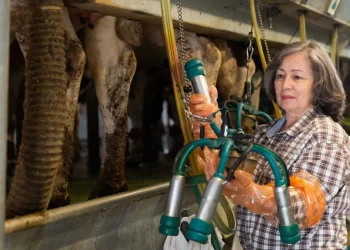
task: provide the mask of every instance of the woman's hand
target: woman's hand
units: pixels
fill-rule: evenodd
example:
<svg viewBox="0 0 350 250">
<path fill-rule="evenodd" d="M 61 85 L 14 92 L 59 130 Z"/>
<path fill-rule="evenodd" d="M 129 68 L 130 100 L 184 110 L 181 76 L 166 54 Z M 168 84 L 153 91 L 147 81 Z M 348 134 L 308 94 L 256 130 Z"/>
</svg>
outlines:
<svg viewBox="0 0 350 250">
<path fill-rule="evenodd" d="M 191 113 L 203 117 L 207 117 L 218 110 L 218 105 L 217 101 L 218 95 L 217 90 L 213 85 L 209 90 L 211 97 L 212 101 L 210 102 L 206 96 L 201 94 L 193 94 L 190 99 L 190 103 L 189 104 Z M 200 135 L 200 128 L 201 124 L 197 122 L 191 122 L 192 131 L 194 134 L 194 139 L 199 139 Z M 215 138 L 217 137 L 214 132 L 211 128 L 209 123 L 205 123 L 205 133 L 204 137 L 207 138 Z M 215 119 L 214 119 L 218 126 L 222 125 L 221 124 L 221 112 L 217 113 Z"/>
<path fill-rule="evenodd" d="M 241 170 L 236 170 L 234 174 L 235 178 L 225 185 L 224 190 L 224 194 L 232 200 L 235 204 L 244 206 L 251 211 L 255 213 L 267 215 L 277 215 L 277 208 L 274 196 L 274 191 L 272 185 L 259 185 L 253 182 L 252 174 Z"/>
<path fill-rule="evenodd" d="M 205 95 L 199 94 L 193 94 L 190 99 L 190 110 L 193 114 L 204 117 L 207 117 L 218 110 L 218 106 L 217 102 L 218 94 L 216 89 L 213 85 L 209 90 L 211 97 L 211 103 Z M 219 160 L 219 154 L 218 150 L 211 150 L 206 147 L 202 150 L 199 148 L 196 150 L 198 154 L 198 158 L 197 158 L 199 165 L 204 172 L 208 180 L 216 171 Z M 201 124 L 196 122 L 191 122 L 192 131 L 194 135 L 194 140 L 199 139 L 200 135 L 200 128 Z M 205 123 L 205 138 L 216 138 L 215 134 L 211 128 L 209 123 Z M 220 112 L 216 114 L 215 121 L 219 127 L 221 124 L 221 116 Z"/>
</svg>

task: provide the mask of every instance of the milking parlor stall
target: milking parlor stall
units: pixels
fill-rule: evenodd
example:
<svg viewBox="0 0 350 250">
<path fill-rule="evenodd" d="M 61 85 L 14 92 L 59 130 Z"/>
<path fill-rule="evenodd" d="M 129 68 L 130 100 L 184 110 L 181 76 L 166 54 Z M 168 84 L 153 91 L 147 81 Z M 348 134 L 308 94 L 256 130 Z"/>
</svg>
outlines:
<svg viewBox="0 0 350 250">
<path fill-rule="evenodd" d="M 300 237 L 298 227 L 291 212 L 288 188 L 289 180 L 286 168 L 280 157 L 266 147 L 246 142 L 258 123 L 265 123 L 282 116 L 280 108 L 268 99 L 262 84 L 264 71 L 271 58 L 286 44 L 296 41 L 310 39 L 320 42 L 328 51 L 349 96 L 350 86 L 350 17 L 350 0 L 188 0 L 184 1 L 150 0 L 1 0 L 0 5 L 0 74 L 1 80 L 0 103 L 0 160 L 0 223 L 5 223 L 0 233 L 0 249 L 18 250 L 29 249 L 216 249 L 241 249 L 236 234 L 235 206 L 221 194 L 223 185 L 231 179 L 237 167 L 252 172 L 255 166 L 255 159 L 249 156 L 249 152 L 261 153 L 268 161 L 276 178 L 275 193 L 281 223 L 280 240 L 286 243 L 295 243 Z M 218 107 L 208 118 L 191 114 L 188 103 L 191 93 L 202 93 L 212 102 L 209 89 L 212 85 L 218 88 Z M 197 162 L 197 152 L 205 147 L 221 150 L 221 158 L 214 176 L 208 182 Z M 193 138 L 192 123 L 198 124 L 199 138 Z M 218 139 L 205 139 L 210 127 Z M 346 131 L 350 131 L 350 121 L 346 117 L 342 124 Z M 217 111 L 221 111 L 222 126 L 216 124 L 220 117 Z"/>
</svg>

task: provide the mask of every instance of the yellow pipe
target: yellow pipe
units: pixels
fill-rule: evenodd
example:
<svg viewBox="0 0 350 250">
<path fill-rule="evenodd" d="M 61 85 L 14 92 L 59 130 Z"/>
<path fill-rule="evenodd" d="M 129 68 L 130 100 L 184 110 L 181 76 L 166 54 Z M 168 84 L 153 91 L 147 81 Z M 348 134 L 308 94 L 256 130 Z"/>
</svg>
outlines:
<svg viewBox="0 0 350 250">
<path fill-rule="evenodd" d="M 264 72 L 265 71 L 267 67 L 265 56 L 263 50 L 260 37 L 259 28 L 257 23 L 256 16 L 255 5 L 254 0 L 250 0 L 250 8 L 251 16 L 255 34 L 256 39 L 256 43 L 257 45 Z M 282 114 L 281 111 L 278 106 L 273 100 L 272 102 L 275 112 L 277 118 L 279 119 L 282 118 Z"/>
<path fill-rule="evenodd" d="M 335 66 L 336 66 L 337 51 L 338 43 L 338 25 L 334 25 L 333 33 L 332 38 L 331 50 L 331 54 L 330 56 L 332 61 Z"/>
<path fill-rule="evenodd" d="M 256 42 L 261 60 L 262 66 L 263 66 L 263 70 L 265 71 L 267 67 L 266 61 L 262 46 L 260 36 L 259 28 L 257 22 L 256 16 L 255 5 L 254 0 L 250 0 L 250 9 L 252 21 L 253 23 L 254 31 L 256 38 Z"/>
<path fill-rule="evenodd" d="M 300 40 L 302 41 L 306 41 L 307 39 L 306 30 L 306 26 L 305 17 L 306 11 L 304 10 L 299 10 L 299 26 Z"/>
<path fill-rule="evenodd" d="M 170 0 L 161 0 L 162 23 L 163 25 L 164 38 L 168 57 L 169 61 L 169 66 L 172 73 L 172 84 L 174 93 L 174 97 L 176 102 L 176 106 L 179 117 L 180 124 L 184 138 L 185 144 L 189 143 L 193 140 L 193 136 L 192 132 L 190 128 L 189 122 L 185 114 L 184 109 L 180 95 L 179 91 L 183 91 L 182 86 L 180 66 L 177 53 L 175 38 L 172 19 L 171 13 L 171 9 Z M 197 174 L 202 173 L 202 171 L 198 164 L 196 152 L 193 152 L 190 157 L 189 161 L 192 168 L 192 173 Z M 179 84 L 180 88 L 178 92 L 177 84 Z"/>
</svg>

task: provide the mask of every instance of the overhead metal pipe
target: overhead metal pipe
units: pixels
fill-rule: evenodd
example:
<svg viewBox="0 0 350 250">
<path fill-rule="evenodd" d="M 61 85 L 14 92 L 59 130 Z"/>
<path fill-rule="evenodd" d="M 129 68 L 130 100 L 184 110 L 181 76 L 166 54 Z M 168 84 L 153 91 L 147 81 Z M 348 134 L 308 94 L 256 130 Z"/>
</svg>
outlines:
<svg viewBox="0 0 350 250">
<path fill-rule="evenodd" d="M 304 10 L 299 10 L 299 23 L 300 39 L 301 41 L 305 41 L 307 40 L 306 27 L 306 20 L 305 15 L 306 17 L 306 11 Z"/>
<path fill-rule="evenodd" d="M 337 68 L 337 61 L 338 43 L 338 31 L 339 25 L 335 24 L 334 25 L 332 37 L 331 47 L 331 51 L 330 56 L 332 61 L 336 68 Z"/>
<path fill-rule="evenodd" d="M 0 138 L 0 226 L 0 245 L 0 249 L 4 249 L 4 227 L 5 217 L 6 195 L 6 180 L 7 158 L 7 136 L 8 104 L 8 92 L 9 58 L 9 50 L 10 28 L 10 4 L 9 0 L 2 0 L 0 3 L 0 68 Z"/>
</svg>

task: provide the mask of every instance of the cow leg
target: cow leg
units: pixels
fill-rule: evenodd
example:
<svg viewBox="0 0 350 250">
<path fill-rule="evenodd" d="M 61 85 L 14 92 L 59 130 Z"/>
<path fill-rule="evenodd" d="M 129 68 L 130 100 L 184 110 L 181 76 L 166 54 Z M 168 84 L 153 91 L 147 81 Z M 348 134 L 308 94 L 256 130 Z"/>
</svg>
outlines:
<svg viewBox="0 0 350 250">
<path fill-rule="evenodd" d="M 133 51 L 131 47 L 117 37 L 115 30 L 116 17 L 105 16 L 97 21 L 93 30 L 86 30 L 86 51 L 89 69 L 95 80 L 97 96 L 103 117 L 105 138 L 104 143 L 104 148 L 105 152 L 101 170 L 96 188 L 91 195 L 90 198 L 100 197 L 127 190 L 127 184 L 125 180 L 124 164 L 125 156 L 127 125 L 127 110 L 130 86 L 134 74 L 136 69 L 136 59 Z"/>
<path fill-rule="evenodd" d="M 218 93 L 223 100 L 229 100 L 231 95 L 236 96 L 242 96 L 244 89 L 244 84 L 238 85 L 237 82 L 237 60 L 233 55 L 230 48 L 228 46 L 226 40 L 218 38 L 217 37 L 214 41 L 215 44 L 220 51 L 222 58 L 222 63 L 219 72 L 217 81 L 217 85 Z"/>
<path fill-rule="evenodd" d="M 57 207 L 69 203 L 68 198 L 67 185 L 70 170 L 72 165 L 73 139 L 74 120 L 76 111 L 77 100 L 79 92 L 81 78 L 84 70 L 85 62 L 85 54 L 80 44 L 80 42 L 71 23 L 67 10 L 65 8 L 64 13 L 64 20 L 66 55 L 67 87 L 66 102 L 68 111 L 68 115 L 65 127 L 65 131 L 62 154 L 63 154 L 63 160 L 60 167 L 59 167 L 49 207 Z M 12 30 L 16 32 L 16 36 L 21 49 L 25 57 L 27 53 L 26 27 L 26 23 L 28 19 L 29 12 L 23 1 L 17 0 L 12 2 L 11 22 L 12 20 Z"/>
<path fill-rule="evenodd" d="M 68 113 L 67 121 L 65 127 L 65 133 L 62 154 L 63 152 L 63 162 L 58 171 L 49 207 L 51 208 L 66 205 L 70 203 L 68 192 L 68 179 L 73 165 L 74 141 L 74 129 L 80 85 L 84 70 L 86 59 L 84 51 L 72 25 L 67 9 L 65 9 L 64 12 L 65 37 L 66 53 L 66 65 L 67 87 L 66 102 Z"/>
<path fill-rule="evenodd" d="M 243 96 L 245 85 L 246 80 L 251 81 L 253 75 L 255 71 L 255 64 L 252 59 L 249 63 L 249 70 L 246 66 L 245 48 L 242 46 L 234 44 L 232 48 L 228 45 L 226 41 L 222 39 L 215 39 L 214 41 L 216 46 L 218 47 L 221 53 L 222 57 L 222 64 L 219 71 L 218 79 L 217 84 L 218 92 L 220 96 L 223 100 L 229 100 L 231 96 L 242 98 Z M 253 132 L 252 129 L 255 123 L 255 118 L 248 116 L 242 118 L 242 127 L 244 131 L 249 132 Z M 231 120 L 233 126 L 236 120 L 235 114 L 233 111 L 231 114 Z M 255 93 L 254 97 L 255 105 L 257 100 L 259 91 Z M 248 80 L 247 77 L 247 69 L 248 71 Z M 233 49 L 235 53 L 231 53 Z"/>
<path fill-rule="evenodd" d="M 222 63 L 222 59 L 221 54 L 219 50 L 212 41 L 205 37 L 199 37 L 199 40 L 203 47 L 204 54 L 203 52 L 202 57 L 202 59 L 205 66 L 205 68 L 207 75 L 206 77 L 207 81 L 209 87 L 213 85 L 214 87 L 215 85 L 216 87 L 219 70 Z"/>
<path fill-rule="evenodd" d="M 232 96 L 242 98 L 247 78 L 247 73 L 245 51 L 245 47 L 233 44 L 229 46 L 227 42 L 223 39 L 216 38 L 214 42 L 220 51 L 222 58 L 222 64 L 219 71 L 218 79 L 217 84 L 218 92 L 220 96 L 223 100 L 228 100 Z M 249 64 L 248 81 L 250 81 L 255 71 L 255 64 L 252 59 Z M 234 53 L 231 53 L 233 49 Z"/>
<path fill-rule="evenodd" d="M 222 62 L 221 55 L 219 50 L 212 41 L 205 37 L 198 36 L 194 33 L 190 32 L 185 32 L 186 42 L 187 40 L 186 48 L 187 60 L 196 59 L 201 59 L 204 65 L 206 73 L 206 77 L 208 86 L 216 85 L 218 75 L 220 67 Z M 181 41 L 179 37 L 179 30 L 175 30 L 175 35 L 177 39 L 177 45 L 179 56 L 180 54 L 181 45 Z"/>
</svg>

